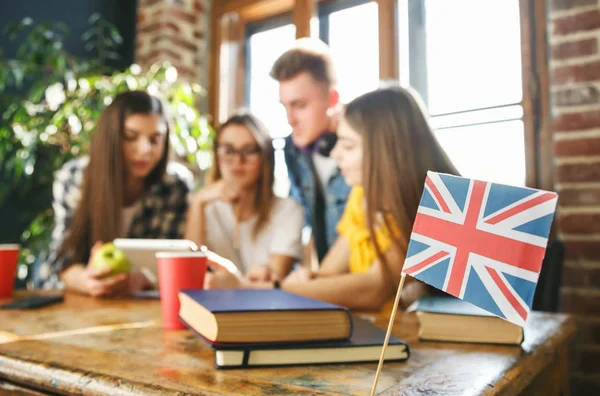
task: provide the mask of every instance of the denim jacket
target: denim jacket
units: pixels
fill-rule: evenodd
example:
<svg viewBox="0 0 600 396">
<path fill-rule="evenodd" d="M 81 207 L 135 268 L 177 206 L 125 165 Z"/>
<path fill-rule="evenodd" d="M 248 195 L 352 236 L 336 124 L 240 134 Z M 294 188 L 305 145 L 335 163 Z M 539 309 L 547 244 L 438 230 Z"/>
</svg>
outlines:
<svg viewBox="0 0 600 396">
<path fill-rule="evenodd" d="M 311 226 L 313 221 L 311 221 L 315 199 L 315 190 L 317 181 L 311 170 L 309 159 L 310 153 L 303 152 L 296 147 L 293 143 L 290 135 L 286 138 L 284 151 L 288 174 L 291 183 L 290 192 L 291 197 L 302 205 L 305 217 L 306 225 Z M 327 243 L 328 250 L 337 238 L 337 225 L 344 211 L 347 200 L 351 189 L 346 183 L 338 168 L 330 178 L 324 195 L 325 201 L 325 216 Z"/>
</svg>

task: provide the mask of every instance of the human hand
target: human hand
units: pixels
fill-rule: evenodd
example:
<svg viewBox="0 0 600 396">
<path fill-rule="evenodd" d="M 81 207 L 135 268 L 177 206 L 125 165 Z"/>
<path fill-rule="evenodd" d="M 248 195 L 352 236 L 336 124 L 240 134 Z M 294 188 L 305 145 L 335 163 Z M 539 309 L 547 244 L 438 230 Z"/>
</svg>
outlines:
<svg viewBox="0 0 600 396">
<path fill-rule="evenodd" d="M 128 286 L 126 294 L 131 295 L 139 291 L 151 289 L 155 287 L 154 283 L 149 279 L 143 271 L 136 269 L 127 275 L 128 281 Z"/>
<path fill-rule="evenodd" d="M 271 269 L 269 265 L 265 264 L 266 265 L 258 265 L 254 266 L 247 272 L 246 276 L 249 281 L 253 282 L 262 281 L 266 282 L 267 281 L 275 280 Z"/>
<path fill-rule="evenodd" d="M 237 276 L 226 269 L 220 266 L 215 266 L 211 272 L 206 272 L 204 282 L 204 289 L 234 289 L 242 287 L 242 283 Z"/>
<path fill-rule="evenodd" d="M 202 204 L 206 204 L 216 200 L 233 203 L 239 199 L 241 194 L 241 188 L 235 184 L 231 183 L 227 183 L 222 179 L 209 185 L 195 193 L 193 200 L 197 203 Z"/>
<path fill-rule="evenodd" d="M 127 274 L 119 274 L 111 276 L 111 268 L 98 269 L 94 269 L 92 265 L 94 257 L 98 250 L 102 246 L 102 242 L 96 242 L 91 250 L 90 257 L 87 265 L 74 265 L 69 268 L 61 275 L 68 288 L 72 289 L 80 293 L 96 297 L 108 297 L 124 293 L 128 288 L 128 278 Z"/>
<path fill-rule="evenodd" d="M 301 283 L 306 282 L 312 279 L 316 278 L 316 274 L 304 267 L 300 267 L 292 272 L 285 278 L 284 283 Z"/>
</svg>

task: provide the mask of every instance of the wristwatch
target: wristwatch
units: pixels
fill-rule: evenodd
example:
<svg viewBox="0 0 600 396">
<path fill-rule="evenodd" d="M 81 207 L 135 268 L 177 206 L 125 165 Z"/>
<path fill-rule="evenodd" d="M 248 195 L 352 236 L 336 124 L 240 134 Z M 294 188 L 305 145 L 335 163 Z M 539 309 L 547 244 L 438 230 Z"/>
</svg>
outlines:
<svg viewBox="0 0 600 396">
<path fill-rule="evenodd" d="M 274 280 L 276 281 L 273 281 L 273 288 L 276 289 L 280 289 L 281 287 L 280 282 L 278 280 Z"/>
</svg>

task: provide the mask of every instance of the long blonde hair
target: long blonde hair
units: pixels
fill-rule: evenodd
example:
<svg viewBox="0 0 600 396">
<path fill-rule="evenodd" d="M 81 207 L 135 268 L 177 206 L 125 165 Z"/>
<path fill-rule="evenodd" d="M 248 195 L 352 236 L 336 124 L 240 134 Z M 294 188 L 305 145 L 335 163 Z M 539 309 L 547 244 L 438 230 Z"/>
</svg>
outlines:
<svg viewBox="0 0 600 396">
<path fill-rule="evenodd" d="M 380 261 L 389 268 L 375 237 L 376 217 L 378 213 L 385 214 L 382 218 L 386 229 L 398 231 L 391 233 L 394 245 L 402 252 L 406 252 L 408 241 L 424 187 L 427 171 L 432 171 L 458 175 L 457 171 L 440 145 L 428 123 L 425 110 L 417 94 L 411 90 L 394 85 L 384 87 L 365 94 L 351 101 L 345 108 L 344 116 L 349 125 L 362 136 L 363 148 L 363 185 L 366 203 L 366 217 L 371 237 Z"/>
<path fill-rule="evenodd" d="M 267 224 L 269 220 L 271 211 L 275 200 L 275 195 L 273 191 L 274 181 L 274 150 L 271 136 L 265 126 L 258 118 L 247 112 L 240 112 L 231 117 L 219 127 L 216 133 L 215 145 L 213 146 L 214 166 L 211 176 L 211 181 L 215 182 L 223 178 L 219 164 L 217 149 L 220 135 L 225 128 L 232 125 L 244 126 L 253 136 L 261 151 L 261 159 L 262 163 L 261 170 L 258 180 L 254 205 L 254 209 L 257 215 L 257 219 L 253 231 L 254 240 Z"/>
</svg>

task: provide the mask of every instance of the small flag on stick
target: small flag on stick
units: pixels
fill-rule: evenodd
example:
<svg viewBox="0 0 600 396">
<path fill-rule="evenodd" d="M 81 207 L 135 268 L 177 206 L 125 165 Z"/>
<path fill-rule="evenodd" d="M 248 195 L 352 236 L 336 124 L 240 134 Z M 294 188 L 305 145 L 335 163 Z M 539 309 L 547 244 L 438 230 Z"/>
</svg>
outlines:
<svg viewBox="0 0 600 396">
<path fill-rule="evenodd" d="M 424 191 L 413 227 L 403 272 L 430 285 L 471 303 L 493 314 L 523 327 L 531 309 L 534 295 L 558 198 L 557 193 L 486 182 L 432 172 L 428 172 Z"/>
<path fill-rule="evenodd" d="M 385 340 L 371 393 L 374 395 L 406 275 L 411 276 L 479 307 L 497 316 L 520 326 L 524 326 L 532 306 L 535 289 L 537 284 L 559 195 L 553 192 L 487 182 L 432 172 L 428 172 L 409 243 L 400 283 L 396 295 Z"/>
</svg>

